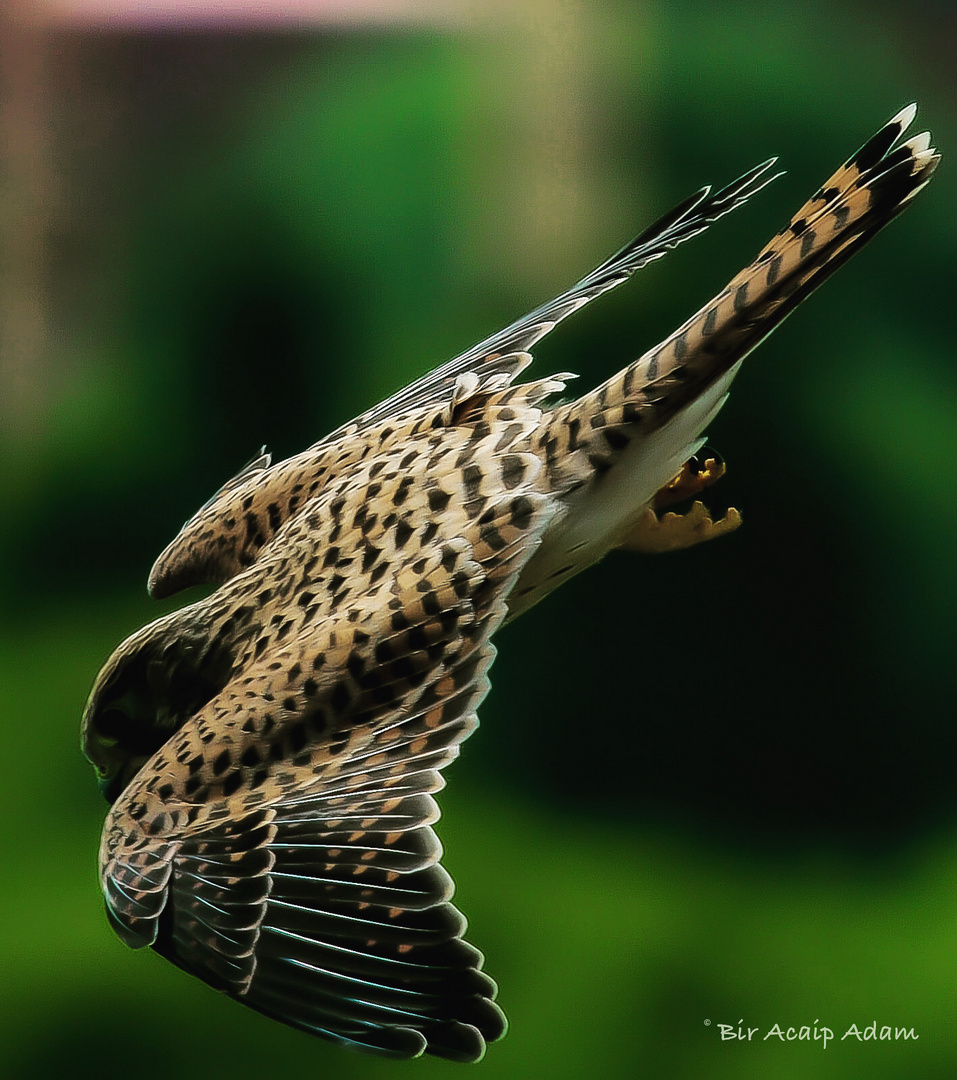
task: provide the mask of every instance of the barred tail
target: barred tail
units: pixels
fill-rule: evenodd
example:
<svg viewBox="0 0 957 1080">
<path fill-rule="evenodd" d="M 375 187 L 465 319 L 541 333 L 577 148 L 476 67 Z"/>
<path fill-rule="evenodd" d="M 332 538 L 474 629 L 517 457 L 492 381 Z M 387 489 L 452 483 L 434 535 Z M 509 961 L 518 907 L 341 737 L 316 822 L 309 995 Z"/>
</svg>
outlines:
<svg viewBox="0 0 957 1080">
<path fill-rule="evenodd" d="M 610 467 L 627 442 L 657 430 L 686 405 L 704 396 L 720 381 L 723 393 L 728 373 L 802 301 L 907 205 L 929 180 L 939 160 L 926 132 L 894 145 L 917 113 L 913 104 L 893 118 L 826 182 L 748 267 L 672 335 L 592 393 L 552 413 L 551 429 L 561 442 L 560 428 L 571 425 L 580 448 L 587 449 L 594 468 Z"/>
</svg>

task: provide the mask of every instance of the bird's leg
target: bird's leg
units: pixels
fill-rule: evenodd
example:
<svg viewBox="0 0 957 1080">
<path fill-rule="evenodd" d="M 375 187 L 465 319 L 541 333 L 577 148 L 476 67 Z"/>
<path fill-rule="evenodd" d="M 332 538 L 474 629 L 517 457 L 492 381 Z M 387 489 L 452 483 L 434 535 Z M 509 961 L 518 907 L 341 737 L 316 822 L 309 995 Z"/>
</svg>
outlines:
<svg viewBox="0 0 957 1080">
<path fill-rule="evenodd" d="M 680 502 L 700 492 L 721 478 L 725 471 L 725 464 L 714 458 L 707 458 L 702 465 L 695 457 L 684 463 L 680 473 L 657 492 L 651 504 L 644 509 L 628 530 L 619 547 L 624 550 L 645 554 L 653 554 L 684 549 L 733 531 L 742 523 L 740 513 L 732 507 L 720 520 L 714 521 L 705 505 L 697 499 L 684 514 L 669 512 L 659 516 L 661 508 Z"/>
</svg>

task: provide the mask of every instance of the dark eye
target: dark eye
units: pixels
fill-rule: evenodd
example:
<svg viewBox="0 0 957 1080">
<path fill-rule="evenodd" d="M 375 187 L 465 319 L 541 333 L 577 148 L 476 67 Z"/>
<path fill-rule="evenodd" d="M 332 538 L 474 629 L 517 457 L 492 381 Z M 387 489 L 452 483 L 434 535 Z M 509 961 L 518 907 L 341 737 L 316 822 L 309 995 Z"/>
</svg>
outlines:
<svg viewBox="0 0 957 1080">
<path fill-rule="evenodd" d="M 99 734 L 110 739 L 117 740 L 123 732 L 129 728 L 129 718 L 120 710 L 116 708 L 107 708 L 98 715 L 94 724 Z"/>
</svg>

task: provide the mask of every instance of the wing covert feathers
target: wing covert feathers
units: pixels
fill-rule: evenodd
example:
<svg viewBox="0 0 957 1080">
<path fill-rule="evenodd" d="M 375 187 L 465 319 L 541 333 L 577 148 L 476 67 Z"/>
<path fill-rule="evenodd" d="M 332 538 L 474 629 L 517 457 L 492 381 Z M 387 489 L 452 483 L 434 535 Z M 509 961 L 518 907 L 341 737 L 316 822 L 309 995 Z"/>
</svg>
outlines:
<svg viewBox="0 0 957 1080">
<path fill-rule="evenodd" d="M 484 425 L 448 449 L 438 435 L 401 470 L 367 467 L 331 488 L 285 535 L 289 567 L 320 563 L 291 583 L 292 624 L 264 619 L 250 625 L 234 679 L 156 754 L 118 800 L 108 819 L 101 851 L 102 879 L 111 919 L 128 944 L 149 944 L 175 963 L 268 1016 L 345 1044 L 397 1057 L 428 1053 L 475 1061 L 506 1028 L 480 953 L 463 940 L 466 922 L 450 901 L 453 890 L 432 825 L 439 815 L 432 794 L 443 785 L 440 773 L 475 726 L 494 651 L 488 639 L 505 615 L 504 597 L 537 544 L 553 503 L 535 487 L 544 472 L 534 456 L 511 453 L 510 439 Z M 372 517 L 370 487 L 398 512 Z M 227 586 L 212 596 L 206 618 L 215 623 Z M 266 582 L 275 568 L 265 559 L 256 569 Z M 348 584 L 343 570 L 357 561 L 361 564 Z"/>
</svg>

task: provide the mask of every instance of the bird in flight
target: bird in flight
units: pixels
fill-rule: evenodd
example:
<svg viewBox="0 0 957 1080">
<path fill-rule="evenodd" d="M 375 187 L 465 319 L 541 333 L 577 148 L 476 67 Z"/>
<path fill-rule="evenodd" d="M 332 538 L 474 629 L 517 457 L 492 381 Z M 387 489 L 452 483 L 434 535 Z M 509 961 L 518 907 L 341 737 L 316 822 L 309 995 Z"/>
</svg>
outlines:
<svg viewBox="0 0 957 1080">
<path fill-rule="evenodd" d="M 401 1058 L 426 1053 L 474 1062 L 507 1028 L 481 953 L 468 942 L 434 830 L 442 772 L 478 723 L 476 711 L 487 690 L 494 630 L 615 547 L 648 553 L 686 547 L 736 528 L 735 510 L 715 521 L 698 500 L 683 514 L 664 509 L 690 500 L 720 476 L 723 465 L 696 457 L 744 357 L 826 278 L 904 208 L 927 183 L 939 160 L 926 132 L 900 142 L 917 109 L 912 105 L 895 116 L 825 183 L 745 269 L 673 334 L 596 389 L 565 403 L 555 401 L 568 375 L 517 383 L 533 345 L 561 320 L 737 207 L 769 182 L 773 158 L 714 194 L 707 187 L 692 195 L 563 294 L 428 374 L 296 456 L 274 464 L 263 452 L 203 506 L 159 557 L 148 580 L 156 598 L 202 582 L 219 586 L 208 596 L 149 624 L 120 645 L 99 673 L 83 717 L 82 746 L 110 803 L 98 856 L 109 922 L 127 945 L 151 947 L 180 967 L 266 1016 L 344 1045 Z"/>
</svg>

